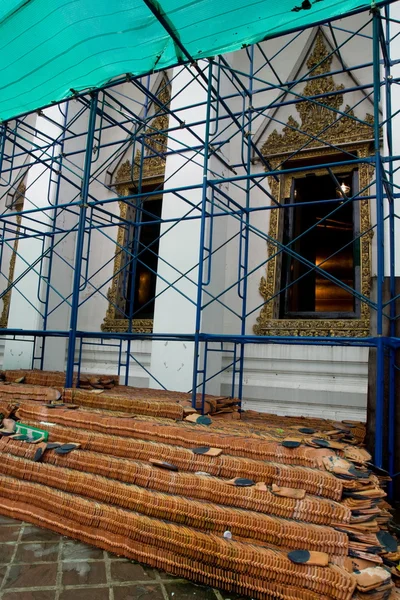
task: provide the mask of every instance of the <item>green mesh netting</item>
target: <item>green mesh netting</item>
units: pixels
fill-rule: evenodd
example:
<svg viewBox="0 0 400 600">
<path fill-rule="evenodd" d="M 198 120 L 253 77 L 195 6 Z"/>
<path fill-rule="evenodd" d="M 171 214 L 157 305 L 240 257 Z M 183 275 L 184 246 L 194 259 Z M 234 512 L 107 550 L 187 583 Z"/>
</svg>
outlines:
<svg viewBox="0 0 400 600">
<path fill-rule="evenodd" d="M 182 55 L 164 28 L 142 0 L 0 0 L 0 119 L 5 120 L 71 96 L 71 89 L 78 90 L 100 87 L 113 78 L 126 73 L 141 75 L 176 64 Z M 336 17 L 360 8 L 367 8 L 372 4 L 370 0 L 159 0 L 157 7 L 181 42 L 194 59 L 206 57 L 239 49 L 243 46 L 286 31 Z"/>
</svg>

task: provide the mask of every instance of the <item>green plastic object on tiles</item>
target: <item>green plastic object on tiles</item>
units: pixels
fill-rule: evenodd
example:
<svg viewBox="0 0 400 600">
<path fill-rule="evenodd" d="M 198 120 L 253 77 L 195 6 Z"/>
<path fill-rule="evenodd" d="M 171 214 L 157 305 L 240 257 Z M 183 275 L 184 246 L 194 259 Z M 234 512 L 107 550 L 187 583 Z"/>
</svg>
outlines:
<svg viewBox="0 0 400 600">
<path fill-rule="evenodd" d="M 181 45 L 194 60 L 232 51 L 282 33 L 370 7 L 371 0 L 191 0 L 78 0 L 0 0 L 0 120 L 6 120 L 68 98 L 76 91 L 98 88 L 115 78 L 127 74 L 142 75 L 189 60 Z"/>
<path fill-rule="evenodd" d="M 26 435 L 29 441 L 47 441 L 49 435 L 48 431 L 44 430 L 28 425 L 26 425 L 20 422 L 16 422 L 16 433 L 19 434 Z"/>
</svg>

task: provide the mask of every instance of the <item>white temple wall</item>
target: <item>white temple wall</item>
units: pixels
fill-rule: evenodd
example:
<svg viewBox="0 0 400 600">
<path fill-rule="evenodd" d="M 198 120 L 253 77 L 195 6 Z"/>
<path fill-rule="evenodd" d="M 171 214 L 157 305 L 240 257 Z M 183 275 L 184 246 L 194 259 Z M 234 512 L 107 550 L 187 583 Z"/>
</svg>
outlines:
<svg viewBox="0 0 400 600">
<path fill-rule="evenodd" d="M 79 207 L 72 207 L 68 209 L 61 209 L 57 211 L 56 226 L 71 233 L 55 234 L 49 293 L 49 305 L 47 321 L 47 330 L 69 330 L 70 324 L 70 305 L 72 301 L 72 291 L 74 272 L 76 232 L 71 230 L 78 224 Z M 78 137 L 68 136 L 64 143 L 65 153 L 74 152 L 77 153 L 63 160 L 68 180 L 61 178 L 58 195 L 58 204 L 61 205 L 79 201 L 83 173 L 85 153 L 81 151 L 86 148 L 86 135 L 88 119 L 88 115 L 86 111 L 81 115 L 82 105 L 76 101 L 71 101 L 68 106 L 68 119 L 77 117 L 72 127 L 72 131 Z M 44 368 L 51 370 L 65 370 L 65 359 L 68 343 L 68 338 L 48 338 L 46 341 L 44 357 Z M 47 285 L 43 285 L 42 295 L 45 294 Z"/>
<path fill-rule="evenodd" d="M 340 420 L 345 419 L 366 420 L 366 402 L 368 378 L 368 349 L 362 348 L 300 346 L 251 344 L 246 346 L 246 355 L 244 373 L 243 409 L 247 409 L 284 415 L 309 416 Z M 231 384 L 230 374 L 225 372 L 221 389 L 221 394 L 230 394 Z"/>
<path fill-rule="evenodd" d="M 119 354 L 119 349 L 115 340 L 107 341 L 102 345 L 100 339 L 93 339 L 84 344 L 82 348 L 81 363 L 81 372 L 86 373 L 104 374 L 117 375 L 119 368 L 118 362 Z M 144 368 L 150 373 L 151 365 L 152 342 L 147 340 L 134 341 L 131 345 L 131 353 L 134 355 L 138 362 L 131 359 L 129 371 L 129 385 L 146 388 L 150 387 L 151 378 Z M 122 353 L 126 351 L 127 346 L 126 342 L 122 342 Z M 124 384 L 124 371 L 120 370 L 121 376 L 120 381 Z M 79 358 L 77 351 L 75 359 Z M 0 357 L 1 355 L 1 345 L 0 347 Z"/>
<path fill-rule="evenodd" d="M 307 346 L 291 347 L 283 344 L 270 346 L 246 345 L 244 381 L 244 408 L 290 414 L 298 414 L 344 418 L 364 419 L 366 414 L 368 349 Z M 263 302 L 258 288 L 261 277 L 265 275 L 265 266 L 258 266 L 267 256 L 267 243 L 258 236 L 250 234 L 249 272 L 253 271 L 248 282 L 248 313 Z M 307 70 L 295 66 L 296 60 L 301 59 L 304 47 L 310 32 L 303 32 L 294 43 L 279 55 L 279 75 L 283 81 L 290 76 L 294 78 L 303 75 Z M 281 131 L 290 114 L 300 120 L 294 105 L 279 108 L 279 114 L 268 113 L 278 118 L 280 123 L 266 123 L 267 128 L 264 132 L 261 124 L 265 115 L 254 121 L 253 138 L 260 149 L 263 142 L 274 129 Z M 363 37 L 357 37 L 342 48 L 342 59 L 349 65 L 371 59 L 370 41 Z M 361 118 L 373 110 L 372 104 L 359 92 L 345 94 L 343 109 L 345 104 L 353 105 L 359 103 L 354 113 Z M 269 229 L 269 212 L 253 213 L 251 223 L 266 233 Z M 257 107 L 266 104 L 279 94 L 274 90 L 255 94 L 253 104 Z M 228 253 L 227 279 L 233 281 L 236 277 L 237 253 Z M 270 203 L 260 191 L 254 187 L 251 200 L 252 207 Z M 234 54 L 236 68 L 247 71 L 246 55 L 244 51 Z M 371 79 L 370 69 L 360 69 L 354 74 L 360 83 L 369 83 Z M 231 314 L 225 313 L 225 331 L 236 332 L 237 324 Z M 345 29 L 354 29 L 361 19 L 357 17 L 336 24 Z M 260 310 L 256 310 L 247 319 L 247 333 L 251 334 Z M 224 374 L 222 393 L 230 393 L 231 380 L 229 372 Z M 335 75 L 335 83 L 345 83 L 346 87 L 358 84 L 350 82 L 347 75 Z M 276 84 L 276 78 L 266 66 L 260 76 Z M 274 41 L 262 43 L 267 56 L 271 56 Z M 349 36 L 346 32 L 336 31 L 336 37 L 339 43 Z M 239 145 L 237 140 L 231 143 L 233 156 L 237 155 Z M 339 59 L 334 56 L 332 70 L 340 69 Z M 263 166 L 257 161 L 252 172 L 263 172 Z M 299 84 L 296 89 L 301 93 L 305 84 Z M 374 205 L 370 214 L 374 220 Z M 364 32 L 370 34 L 369 26 Z M 261 57 L 256 51 L 256 59 Z M 231 232 L 235 225 L 230 224 Z M 280 39 L 279 47 L 283 46 Z"/>
<path fill-rule="evenodd" d="M 392 120 L 393 142 L 393 156 L 400 157 L 400 90 L 398 84 L 391 84 L 392 102 Z M 400 19 L 400 6 L 399 2 L 394 2 L 390 7 L 390 16 L 394 20 L 391 24 L 392 29 L 391 58 L 395 61 L 399 59 L 400 55 L 400 26 L 398 23 Z M 400 221 L 397 217 L 394 222 L 395 232 L 395 273 L 396 277 L 400 277 Z M 388 222 L 385 231 L 385 274 L 390 275 L 390 255 L 387 249 L 389 245 L 389 233 Z M 393 163 L 394 173 L 394 193 L 399 193 L 400 187 L 400 180 L 399 159 Z M 400 63 L 393 64 L 391 73 L 394 80 L 400 77 Z M 400 215 L 400 209 L 399 199 L 394 199 L 395 214 Z M 385 150 L 387 153 L 387 141 L 385 138 Z M 385 104 L 385 96 L 381 99 Z M 385 169 L 389 168 L 388 162 Z"/>
<path fill-rule="evenodd" d="M 41 263 L 34 264 L 44 250 L 44 239 L 32 237 L 23 237 L 19 240 L 15 263 L 14 280 L 21 276 L 17 288 L 13 290 L 8 319 L 8 328 L 29 330 L 42 328 L 43 308 L 41 294 Z M 60 122 L 61 114 L 57 107 L 46 109 L 46 113 L 54 122 L 47 120 L 41 116 L 37 116 L 38 130 L 33 138 L 32 159 L 40 159 L 28 169 L 25 180 L 26 190 L 24 204 L 24 210 L 46 208 L 53 199 L 54 189 L 50 182 L 50 171 L 39 161 L 48 159 L 51 155 L 47 152 L 43 152 L 39 147 L 46 143 L 46 134 L 55 139 L 60 133 L 62 129 L 56 124 Z M 31 368 L 34 348 L 28 336 L 22 336 L 19 340 L 6 339 L 3 363 L 4 368 Z M 21 227 L 31 228 L 37 231 L 46 232 L 49 226 L 49 212 L 35 214 L 36 221 L 32 222 L 28 216 L 22 216 Z"/>
<path fill-rule="evenodd" d="M 92 165 L 92 175 L 93 179 L 90 188 L 90 195 L 97 200 L 109 200 L 118 197 L 116 190 L 112 185 L 115 172 L 124 161 L 128 160 L 132 163 L 134 159 L 132 147 L 126 149 L 128 144 L 121 144 L 137 126 L 134 116 L 143 117 L 143 105 L 145 101 L 144 93 L 131 83 L 123 83 L 116 88 L 113 95 L 121 102 L 122 106 L 108 96 L 107 100 L 110 104 L 108 111 L 110 118 L 119 121 L 124 121 L 123 128 L 108 127 L 104 120 L 101 143 L 108 146 L 102 148 L 94 157 Z M 88 280 L 84 290 L 80 293 L 80 300 L 82 304 L 79 311 L 79 329 L 86 331 L 99 331 L 108 307 L 107 291 L 111 285 L 114 267 L 115 241 L 117 237 L 117 225 L 92 231 L 91 236 L 88 271 Z M 109 213 L 116 215 L 120 215 L 120 207 L 118 201 L 104 203 L 102 208 Z M 143 84 L 151 89 L 157 76 L 142 77 Z M 107 215 L 98 211 L 93 212 L 95 218 L 108 219 Z M 98 118 L 95 126 L 100 127 L 100 119 Z"/>
<path fill-rule="evenodd" d="M 258 290 L 260 280 L 265 274 L 265 267 L 259 266 L 267 257 L 267 243 L 255 233 L 250 233 L 249 269 L 250 275 L 248 282 L 248 317 L 245 330 L 251 334 L 259 312 L 255 310 L 260 304 L 262 300 Z M 293 43 L 279 53 L 279 59 L 275 59 L 274 67 L 278 68 L 280 77 L 283 82 L 288 78 L 300 77 L 306 73 L 306 67 L 301 65 L 311 46 L 317 29 L 302 32 Z M 279 114 L 273 110 L 254 119 L 251 129 L 254 143 L 260 148 L 270 133 L 275 129 L 281 131 L 290 114 L 299 120 L 295 105 L 279 107 Z M 369 40 L 365 37 L 358 37 L 342 46 L 341 56 L 344 62 L 350 65 L 369 60 L 371 53 Z M 361 118 L 373 110 L 372 103 L 360 92 L 346 94 L 343 106 L 358 104 L 354 112 Z M 226 272 L 227 286 L 235 281 L 237 277 L 238 244 L 228 255 L 228 262 Z M 269 230 L 269 212 L 253 212 L 250 223 L 267 235 Z M 297 37 L 296 33 L 282 39 L 263 42 L 262 46 L 267 56 L 272 56 L 283 47 L 286 41 Z M 253 103 L 255 107 L 263 106 L 281 95 L 277 89 L 254 94 Z M 248 59 L 245 50 L 229 55 L 235 68 L 245 73 L 248 69 Z M 270 199 L 258 188 L 254 187 L 251 194 L 251 206 L 270 205 Z M 227 333 L 235 333 L 240 325 L 232 314 L 226 313 L 223 327 Z M 231 142 L 232 162 L 238 162 L 240 158 L 240 137 L 236 136 Z M 337 26 L 350 30 L 361 25 L 361 18 L 353 18 L 339 21 Z M 276 84 L 276 78 L 271 69 L 266 65 L 260 72 L 260 77 Z M 370 69 L 359 69 L 356 73 L 360 83 L 370 82 L 371 74 Z M 345 83 L 347 88 L 357 83 L 350 80 L 348 75 L 335 75 L 335 83 Z M 227 296 L 229 305 L 239 307 L 240 301 L 235 290 L 231 290 Z M 244 203 L 244 194 L 231 184 L 229 193 L 239 202 Z M 238 231 L 238 224 L 232 219 L 228 225 L 228 237 Z M 262 66 L 260 53 L 255 50 L 255 73 Z M 264 168 L 260 160 L 256 157 L 253 172 L 263 172 Z M 349 36 L 345 31 L 336 31 L 335 35 L 339 43 Z M 342 68 L 336 55 L 333 60 L 332 70 Z M 231 101 L 232 109 L 238 110 L 240 100 Z M 299 84 L 294 91 L 302 92 L 305 84 Z M 269 189 L 267 180 L 259 180 L 263 187 Z M 280 122 L 268 121 L 267 114 L 276 118 Z M 324 28 L 324 32 L 329 40 L 332 34 Z M 369 25 L 363 32 L 367 35 L 371 29 Z M 255 82 L 254 89 L 259 88 L 262 84 Z M 245 77 L 241 80 L 247 85 Z M 285 99 L 291 99 L 290 95 Z"/>
<path fill-rule="evenodd" d="M 231 196 L 231 183 L 224 181 L 213 188 L 209 186 L 207 192 L 209 202 L 207 206 L 208 213 L 214 210 L 215 217 L 212 224 L 210 219 L 206 219 L 206 245 L 209 249 L 206 253 L 205 268 L 203 281 L 207 283 L 204 287 L 202 302 L 203 306 L 201 328 L 202 332 L 213 334 L 226 333 L 224 326 L 224 319 L 227 314 L 232 314 L 229 310 L 231 306 L 229 300 L 230 293 L 225 291 L 227 284 L 227 269 L 232 261 L 232 253 L 237 253 L 237 240 L 227 243 L 232 217 L 228 214 L 230 209 L 229 202 Z M 213 351 L 208 354 L 206 366 L 207 393 L 221 395 L 221 370 L 223 366 L 223 355 L 220 342 L 215 342 L 208 345 Z M 208 178 L 212 180 L 228 177 L 234 174 L 229 167 L 231 163 L 231 141 L 218 148 L 220 149 L 209 157 L 208 168 Z M 226 130 L 228 121 L 223 118 L 227 111 L 221 106 L 219 115 L 221 119 L 219 123 L 211 123 L 211 133 L 216 135 L 214 147 L 218 147 L 218 142 L 229 138 L 236 128 L 233 124 Z M 221 96 L 227 96 L 233 93 L 233 84 L 227 75 L 221 71 L 216 71 L 220 78 L 219 82 L 214 81 L 214 86 L 219 88 Z M 204 366 L 204 347 L 201 347 L 201 366 Z M 215 118 L 217 114 L 211 110 L 211 118 Z M 227 57 L 228 63 L 232 55 Z"/>
<path fill-rule="evenodd" d="M 2 248 L 1 267 L 1 282 L 0 280 L 1 288 L 0 286 L 1 292 L 5 291 L 9 284 L 10 269 L 11 265 L 11 259 L 14 253 L 15 239 L 13 235 L 11 240 L 6 238 L 6 240 L 3 244 Z M 15 226 L 17 223 L 16 217 L 9 217 L 8 221 L 7 219 L 8 224 Z M 0 302 L 1 314 L 6 308 L 4 302 L 4 296 Z M 0 210 L 3 211 L 5 206 L 5 197 Z M 13 294 L 19 293 L 17 291 L 11 290 L 11 298 Z M 8 234 L 7 238 L 11 238 L 11 234 Z"/>
<path fill-rule="evenodd" d="M 200 219 L 189 220 L 162 223 L 159 250 L 158 273 L 153 333 L 195 333 L 198 269 Z M 192 386 L 192 375 L 194 352 L 194 343 L 185 341 L 158 341 L 152 343 L 151 372 L 164 387 L 181 391 L 188 391 Z M 177 67 L 174 71 L 172 86 L 171 110 L 179 110 L 179 118 L 189 123 L 203 120 L 205 116 L 205 106 L 193 108 L 184 108 L 196 102 L 201 102 L 205 97 L 205 91 L 199 83 L 191 83 L 190 87 L 185 87 L 192 77 L 188 70 Z M 173 154 L 167 157 L 164 189 L 188 186 L 203 180 L 203 160 L 202 155 L 189 150 L 181 154 Z M 162 220 L 182 218 L 186 215 L 199 216 L 202 196 L 202 188 L 179 192 L 192 204 L 190 205 L 172 191 L 163 195 Z M 187 147 L 197 146 L 199 142 L 193 134 L 184 128 L 177 136 L 170 137 L 168 141 L 168 149 L 181 151 Z M 204 138 L 204 125 L 193 127 L 193 132 Z M 150 383 L 150 387 L 160 387 L 154 378 Z"/>
<path fill-rule="evenodd" d="M 281 81 L 300 79 L 307 71 L 306 67 L 300 68 L 317 29 L 314 28 L 275 39 L 264 41 L 260 45 L 271 62 Z M 336 21 L 333 25 L 336 40 L 340 48 L 341 59 L 348 66 L 365 64 L 372 61 L 371 42 L 369 37 L 373 31 L 371 25 L 366 23 L 371 19 L 368 15 L 361 14 Z M 256 49 L 254 53 L 254 72 L 259 74 L 260 79 L 269 82 L 274 86 L 279 85 L 277 78 L 270 66 L 266 65 L 261 53 Z M 278 89 L 269 89 L 254 94 L 253 103 L 255 107 L 260 107 L 281 99 L 291 100 L 295 98 L 290 93 L 285 99 L 283 93 Z M 272 123 L 271 131 L 276 128 L 280 132 L 290 114 L 296 117 L 295 105 L 279 106 L 279 123 Z M 248 60 L 245 49 L 231 54 L 236 69 L 244 74 L 248 71 Z M 361 68 L 351 72 L 351 76 L 361 85 L 369 85 L 371 81 L 371 73 L 370 68 Z M 273 114 L 275 109 L 271 109 L 271 114 L 268 110 L 254 119 L 252 130 L 255 135 L 254 140 L 259 141 L 260 127 L 265 124 L 265 117 Z M 367 110 L 372 111 L 372 104 L 366 101 L 355 108 L 355 114 L 362 118 Z M 353 105 L 360 100 L 359 92 L 345 94 L 345 104 Z M 332 39 L 332 35 L 328 27 L 323 27 L 323 32 L 332 47 L 337 47 Z M 332 71 L 341 69 L 340 58 L 335 53 L 332 65 Z M 266 87 L 264 82 L 260 82 L 255 79 L 253 88 L 255 92 Z M 305 84 L 299 83 L 293 89 L 294 93 L 301 93 Z M 350 76 L 343 74 L 339 74 L 334 77 L 338 83 Z M 349 40 L 350 33 L 360 29 L 360 34 Z M 242 81 L 247 86 L 247 79 L 243 76 Z M 347 78 L 347 87 L 352 87 Z M 364 94 L 369 94 L 370 89 L 366 89 Z M 283 47 L 291 40 L 290 46 Z"/>
<path fill-rule="evenodd" d="M 13 159 L 13 163 L 5 157 L 12 155 L 12 147 L 9 139 L 7 140 L 4 151 L 3 173 L 1 182 L 0 193 L 0 209 L 1 213 L 8 212 L 15 212 L 11 206 L 18 185 L 26 173 L 24 165 L 27 161 L 21 147 L 19 152 Z M 10 241 L 7 240 L 2 247 L 1 253 L 0 276 L 0 291 L 2 292 L 9 286 L 10 266 L 11 258 L 13 254 L 14 240 Z M 26 116 L 26 123 L 24 133 L 23 133 L 25 140 L 19 138 L 18 143 L 24 148 L 30 151 L 33 134 L 33 130 L 27 126 L 34 127 L 36 120 L 37 114 Z M 9 217 L 6 222 L 16 224 L 17 221 L 16 217 Z M 3 310 L 4 302 L 2 298 L 0 304 L 0 314 Z M 14 122 L 10 122 L 10 128 L 16 125 Z M 10 233 L 5 237 L 10 239 Z M 10 172 L 10 169 L 16 168 L 17 169 Z"/>
<path fill-rule="evenodd" d="M 259 312 L 256 308 L 261 304 L 262 298 L 258 290 L 261 277 L 265 275 L 265 261 L 267 257 L 267 245 L 264 235 L 268 234 L 269 224 L 269 211 L 255 211 L 250 214 L 249 252 L 248 259 L 247 298 L 247 306 L 246 333 L 251 335 Z M 226 254 L 225 287 L 231 289 L 223 296 L 227 306 L 240 315 L 242 302 L 238 294 L 238 287 L 236 283 L 238 279 L 239 245 L 239 239 L 238 235 L 240 226 L 239 221 L 233 217 L 227 217 L 227 239 L 235 237 L 229 244 Z M 236 334 L 240 332 L 241 324 L 240 318 L 234 314 L 229 309 L 224 312 L 224 334 Z M 250 207 L 254 208 L 269 205 L 270 200 L 260 188 L 254 187 L 251 193 Z M 229 190 L 231 197 L 243 206 L 246 196 L 235 186 L 231 184 Z M 259 165 L 255 165 L 254 172 L 262 172 L 263 168 Z M 232 149 L 237 150 L 238 144 L 231 141 Z"/>
</svg>

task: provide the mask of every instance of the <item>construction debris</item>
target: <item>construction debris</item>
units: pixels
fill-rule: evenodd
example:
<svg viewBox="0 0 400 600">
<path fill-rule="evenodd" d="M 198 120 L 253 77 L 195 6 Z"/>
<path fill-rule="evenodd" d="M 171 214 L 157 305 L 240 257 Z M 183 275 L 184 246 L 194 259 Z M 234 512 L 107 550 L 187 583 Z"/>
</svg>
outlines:
<svg viewBox="0 0 400 600">
<path fill-rule="evenodd" d="M 0 378 L 0 410 L 3 416 L 0 431 L 0 512 L 55 531 L 195 581 L 262 600 L 385 600 L 394 597 L 395 585 L 400 585 L 400 552 L 384 487 L 390 479 L 382 469 L 375 469 L 363 444 L 366 428 L 360 423 L 284 417 L 237 411 L 235 402 L 214 398 L 206 399 L 213 414 L 203 417 L 189 409 L 187 395 L 128 388 L 106 382 L 103 376 L 90 377 L 86 389 L 65 390 L 42 385 L 45 380 L 53 381 L 50 374 L 6 372 Z M 28 430 L 45 432 L 47 439 L 29 439 Z M 21 434 L 16 423 L 26 428 Z M 24 376 L 23 383 L 12 383 Z"/>
</svg>

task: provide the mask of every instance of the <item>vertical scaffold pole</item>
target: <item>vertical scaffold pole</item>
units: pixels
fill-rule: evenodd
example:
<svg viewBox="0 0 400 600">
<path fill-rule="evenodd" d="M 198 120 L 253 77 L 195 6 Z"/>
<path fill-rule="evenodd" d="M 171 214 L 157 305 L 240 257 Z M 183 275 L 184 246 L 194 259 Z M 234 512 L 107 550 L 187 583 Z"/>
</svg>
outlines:
<svg viewBox="0 0 400 600">
<path fill-rule="evenodd" d="M 245 165 L 247 177 L 246 186 L 244 217 L 242 216 L 240 227 L 245 229 L 241 234 L 241 240 L 244 244 L 242 268 L 240 275 L 242 279 L 242 297 L 241 326 L 241 336 L 246 336 L 247 297 L 248 279 L 249 246 L 250 208 L 251 185 L 252 183 L 250 176 L 251 166 L 251 155 L 252 151 L 251 136 L 253 93 L 253 76 L 254 54 L 254 47 L 253 45 L 248 49 L 249 67 L 248 109 L 246 117 L 247 123 L 247 127 L 242 134 L 246 141 L 246 165 Z M 243 382 L 244 366 L 245 344 L 241 342 L 240 347 L 239 378 L 238 391 L 238 397 L 241 403 L 243 396 Z"/>
<path fill-rule="evenodd" d="M 0 174 L 1 174 L 3 167 L 4 152 L 5 148 L 6 140 L 6 128 L 4 124 L 0 124 Z M 0 179 L 0 186 L 3 187 L 3 185 L 1 182 L 1 177 Z"/>
<path fill-rule="evenodd" d="M 95 130 L 98 96 L 96 91 L 91 97 L 90 110 L 83 176 L 81 190 L 79 209 L 79 217 L 77 235 L 76 239 L 74 273 L 71 308 L 69 335 L 67 361 L 66 380 L 65 384 L 67 388 L 72 387 L 73 383 L 74 360 L 78 319 L 79 299 L 79 295 L 82 266 L 82 259 L 84 243 L 86 218 L 91 169 Z"/>
<path fill-rule="evenodd" d="M 6 128 L 4 124 L 0 124 L 0 188 L 5 186 L 2 182 L 2 178 L 4 155 L 6 140 Z M 0 274 L 2 270 L 3 260 L 4 243 L 5 229 L 6 225 L 3 221 L 0 231 Z"/>
<path fill-rule="evenodd" d="M 60 201 L 61 175 L 64 161 L 63 156 L 66 133 L 68 125 L 69 104 L 67 102 L 64 107 L 65 110 L 63 122 L 63 131 L 60 137 L 60 147 L 58 167 L 57 181 L 54 194 L 54 209 L 51 213 L 51 234 L 49 244 L 49 258 L 47 271 L 45 275 L 46 281 L 43 321 L 43 330 L 46 331 L 48 327 L 50 293 L 51 289 L 50 285 L 52 274 L 54 256 L 55 234 L 57 226 L 57 222 L 58 212 L 56 208 Z M 40 369 L 43 370 L 44 368 L 46 345 L 47 337 L 42 337 L 42 344 L 40 362 Z M 49 185 L 49 195 L 51 188 Z"/>
<path fill-rule="evenodd" d="M 129 231 L 126 242 L 128 251 L 133 254 L 133 257 L 128 254 L 131 265 L 127 270 L 127 275 L 126 289 L 128 289 L 129 281 L 129 271 L 130 273 L 129 305 L 128 310 L 128 333 L 132 333 L 134 329 L 133 324 L 133 316 L 136 308 L 135 303 L 135 290 L 137 266 L 137 257 L 139 253 L 140 245 L 140 225 L 135 224 L 141 222 L 143 218 L 144 197 L 135 200 L 135 206 L 133 232 L 131 232 L 132 225 L 129 225 Z M 141 194 L 143 191 L 143 174 L 144 162 L 146 153 L 145 136 L 143 131 L 141 144 L 140 159 L 137 187 L 137 193 Z M 132 341 L 130 337 L 126 342 L 124 385 L 129 386 L 129 381 Z M 145 99 L 143 121 L 147 120 L 149 108 L 149 98 L 146 94 Z M 150 90 L 150 78 L 148 75 L 146 84 L 148 93 Z M 132 151 L 132 156 L 135 156 L 136 150 L 136 138 Z"/>
<path fill-rule="evenodd" d="M 392 83 L 390 42 L 391 36 L 390 5 L 384 7 L 385 15 L 385 27 L 384 38 L 381 42 L 385 44 L 384 62 L 385 66 L 385 108 L 387 152 L 390 158 L 388 163 L 387 176 L 389 183 L 388 207 L 389 211 L 389 243 L 390 265 L 390 328 L 389 335 L 392 340 L 396 335 L 396 304 L 395 300 L 396 294 L 396 275 L 395 254 L 396 250 L 395 237 L 395 224 L 396 218 L 393 193 L 394 187 L 393 142 L 392 109 Z M 396 424 L 396 349 L 390 343 L 389 354 L 389 393 L 388 416 L 388 471 L 393 477 L 395 469 L 395 446 Z M 393 483 L 389 482 L 388 489 L 389 498 L 393 496 Z"/>
<path fill-rule="evenodd" d="M 378 467 L 382 467 L 383 459 L 383 426 L 384 404 L 384 360 L 385 346 L 383 338 L 383 296 L 384 274 L 384 211 L 383 178 L 380 150 L 380 90 L 381 76 L 380 53 L 380 10 L 376 7 L 373 11 L 373 78 L 374 100 L 374 150 L 375 162 L 376 196 L 377 242 L 377 268 L 376 331 L 377 335 L 376 356 L 376 395 L 375 418 L 375 463 Z"/>
<path fill-rule="evenodd" d="M 212 61 L 210 61 L 208 69 L 207 103 L 206 110 L 204 144 L 203 176 L 202 189 L 201 214 L 200 224 L 199 247 L 198 282 L 197 287 L 196 313 L 194 343 L 194 361 L 193 374 L 192 397 L 192 406 L 196 409 L 196 398 L 198 378 L 200 354 L 200 336 L 202 312 L 203 280 L 205 251 L 204 252 L 206 221 L 207 192 L 209 149 L 212 87 Z M 204 377 L 201 391 L 202 393 L 202 413 L 204 413 L 204 406 L 205 384 Z M 205 356 L 205 362 L 208 356 Z"/>
</svg>

